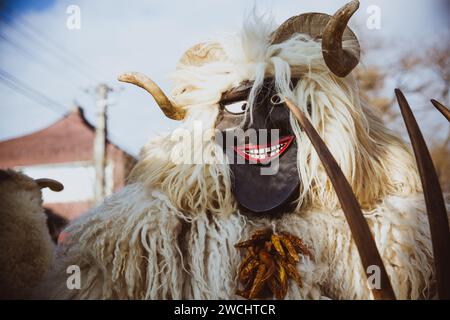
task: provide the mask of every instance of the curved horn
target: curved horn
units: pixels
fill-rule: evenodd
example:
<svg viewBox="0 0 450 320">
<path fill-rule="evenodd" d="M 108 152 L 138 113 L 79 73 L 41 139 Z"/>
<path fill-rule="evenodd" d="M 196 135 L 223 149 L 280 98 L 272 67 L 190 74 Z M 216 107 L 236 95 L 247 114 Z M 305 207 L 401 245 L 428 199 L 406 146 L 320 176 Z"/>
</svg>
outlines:
<svg viewBox="0 0 450 320">
<path fill-rule="evenodd" d="M 435 107 L 437 109 L 441 112 L 444 117 L 450 122 L 450 110 L 447 108 L 441 103 L 436 100 L 432 99 L 431 98 L 431 102 Z"/>
<path fill-rule="evenodd" d="M 436 278 L 438 294 L 440 299 L 446 300 L 450 299 L 450 275 L 447 271 L 450 270 L 450 253 L 448 249 L 450 246 L 450 235 L 449 222 L 446 210 L 446 207 L 438 177 L 428 149 L 420 129 L 408 103 L 404 95 L 399 89 L 395 89 L 397 100 L 410 138 L 422 184 L 430 229 L 436 274 Z"/>
<path fill-rule="evenodd" d="M 323 32 L 322 41 L 322 53 L 325 61 L 329 69 L 335 74 L 340 77 L 345 77 L 356 67 L 359 62 L 359 48 L 355 48 L 356 50 L 351 50 L 354 48 L 344 49 L 342 46 L 343 34 L 347 27 L 347 24 L 350 18 L 356 11 L 359 7 L 359 1 L 355 0 L 345 5 L 334 14 L 328 22 Z"/>
<path fill-rule="evenodd" d="M 63 184 L 55 180 L 46 178 L 42 178 L 40 179 L 35 179 L 34 181 L 38 184 L 41 189 L 47 187 L 54 191 L 58 192 L 63 190 L 64 188 Z"/>
<path fill-rule="evenodd" d="M 185 110 L 180 107 L 175 105 L 164 93 L 157 84 L 145 75 L 141 73 L 135 72 L 121 74 L 118 78 L 119 81 L 124 82 L 130 83 L 138 86 L 144 89 L 153 96 L 156 102 L 167 117 L 174 120 L 180 120 L 184 119 L 186 113 Z"/>
<path fill-rule="evenodd" d="M 333 186 L 351 231 L 352 236 L 359 253 L 364 270 L 369 270 L 369 266 L 379 266 L 380 288 L 372 288 L 372 294 L 375 299 L 392 300 L 396 299 L 394 292 L 384 265 L 369 227 L 364 217 L 359 204 L 353 192 L 351 187 L 333 156 L 311 123 L 301 110 L 287 98 L 285 98 L 286 105 L 298 121 L 310 140 L 319 157 L 326 172 Z"/>
<path fill-rule="evenodd" d="M 271 36 L 271 44 L 277 44 L 288 40 L 293 34 L 298 33 L 308 34 L 313 39 L 322 39 L 322 54 L 328 68 L 336 75 L 342 77 L 346 76 L 359 63 L 360 50 L 359 43 L 356 36 L 351 29 L 347 27 L 347 23 L 354 12 L 359 8 L 359 1 L 352 1 L 336 12 L 334 16 L 321 13 L 307 13 L 292 17 L 279 26 Z M 346 40 L 346 46 L 343 48 L 342 40 Z"/>
</svg>

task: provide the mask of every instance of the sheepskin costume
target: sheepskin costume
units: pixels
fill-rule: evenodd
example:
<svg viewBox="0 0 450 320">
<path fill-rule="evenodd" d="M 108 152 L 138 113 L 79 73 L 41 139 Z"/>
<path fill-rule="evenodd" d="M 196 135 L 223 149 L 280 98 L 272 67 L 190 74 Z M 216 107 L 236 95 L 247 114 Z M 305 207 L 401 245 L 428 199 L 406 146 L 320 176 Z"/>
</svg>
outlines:
<svg viewBox="0 0 450 320">
<path fill-rule="evenodd" d="M 430 235 L 423 197 L 414 159 L 407 145 L 389 131 L 372 111 L 360 101 L 357 84 L 352 73 L 344 78 L 337 77 L 329 71 L 322 57 L 320 41 L 298 33 L 282 43 L 271 45 L 268 39 L 275 26 L 260 19 L 248 19 L 240 34 L 196 46 L 198 56 L 212 55 L 216 58 L 209 63 L 198 65 L 184 56 L 173 76 L 172 99 L 188 113 L 178 130 L 150 141 L 142 150 L 139 162 L 131 173 L 127 186 L 68 227 L 66 232 L 69 236 L 58 247 L 55 263 L 35 293 L 39 298 L 83 299 L 237 299 L 236 291 L 238 287 L 237 270 L 243 254 L 233 244 L 249 237 L 255 230 L 268 227 L 277 232 L 285 231 L 301 238 L 312 251 L 313 259 L 303 257 L 297 267 L 303 278 L 303 288 L 290 281 L 286 299 L 319 299 L 324 296 L 334 299 L 368 299 L 372 298 L 355 244 L 331 184 L 312 145 L 295 120 L 291 118 L 298 146 L 298 171 L 301 184 L 294 211 L 277 218 L 250 218 L 240 213 L 231 189 L 230 170 L 222 150 L 216 143 L 213 134 L 218 115 L 221 94 L 247 80 L 255 81 L 249 98 L 255 97 L 264 78 L 273 76 L 278 90 L 306 111 L 308 101 L 311 106 L 310 120 L 328 146 L 351 185 L 362 207 L 391 280 L 397 299 L 429 298 L 435 296 L 435 283 Z M 67 268 L 74 265 L 81 269 L 81 289 L 68 289 L 66 283 L 68 277 Z M 294 88 L 289 87 L 289 79 L 294 76 L 300 79 Z M 187 132 L 192 140 L 179 139 Z M 200 126 L 200 139 L 195 139 Z"/>
<path fill-rule="evenodd" d="M 50 268 L 54 248 L 47 227 L 47 218 L 42 207 L 42 195 L 40 186 L 32 179 L 24 175 L 11 170 L 0 170 L 0 245 L 0 299 L 25 299 L 30 298 L 33 288 L 39 284 L 44 274 Z"/>
</svg>

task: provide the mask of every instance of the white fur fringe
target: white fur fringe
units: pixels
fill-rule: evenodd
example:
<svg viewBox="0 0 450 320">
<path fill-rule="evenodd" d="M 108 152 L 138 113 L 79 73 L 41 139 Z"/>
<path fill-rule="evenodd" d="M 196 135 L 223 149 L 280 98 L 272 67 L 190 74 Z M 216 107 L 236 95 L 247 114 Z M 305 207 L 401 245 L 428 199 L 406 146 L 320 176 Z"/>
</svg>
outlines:
<svg viewBox="0 0 450 320">
<path fill-rule="evenodd" d="M 300 214 L 289 214 L 277 220 L 260 219 L 253 221 L 237 213 L 225 218 L 204 214 L 190 217 L 177 210 L 161 192 L 145 190 L 140 184 L 133 184 L 108 199 L 102 205 L 74 224 L 66 231 L 71 235 L 58 252 L 57 263 L 37 293 L 38 297 L 53 298 L 126 299 L 236 299 L 237 280 L 236 275 L 242 254 L 233 246 L 237 242 L 250 236 L 252 232 L 263 227 L 271 227 L 278 231 L 286 231 L 301 237 L 313 252 L 314 262 L 304 258 L 298 266 L 304 281 L 302 289 L 291 283 L 286 299 L 319 299 L 324 296 L 334 299 L 371 299 L 356 248 L 352 240 L 348 226 L 341 211 L 330 213 L 311 211 Z M 432 255 L 428 224 L 421 194 L 410 198 L 390 197 L 366 215 L 396 293 L 399 299 L 431 298 L 434 294 Z M 66 286 L 66 268 L 70 265 L 78 265 L 81 269 L 81 290 L 68 290 Z"/>
</svg>

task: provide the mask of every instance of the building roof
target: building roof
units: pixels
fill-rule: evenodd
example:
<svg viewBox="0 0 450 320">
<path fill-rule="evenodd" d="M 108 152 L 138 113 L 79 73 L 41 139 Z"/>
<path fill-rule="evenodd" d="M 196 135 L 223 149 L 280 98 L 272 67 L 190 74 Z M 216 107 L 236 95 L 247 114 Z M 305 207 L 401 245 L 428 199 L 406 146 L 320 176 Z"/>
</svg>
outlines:
<svg viewBox="0 0 450 320">
<path fill-rule="evenodd" d="M 92 160 L 93 149 L 93 145 L 95 134 L 95 128 L 87 121 L 81 108 L 77 107 L 71 112 L 53 124 L 46 128 L 30 134 L 16 138 L 0 142 L 0 168 L 9 168 L 19 166 L 23 166 L 41 164 L 49 164 L 80 161 L 87 161 Z M 107 149 L 121 149 L 107 141 Z M 125 151 L 121 151 L 128 155 Z"/>
</svg>

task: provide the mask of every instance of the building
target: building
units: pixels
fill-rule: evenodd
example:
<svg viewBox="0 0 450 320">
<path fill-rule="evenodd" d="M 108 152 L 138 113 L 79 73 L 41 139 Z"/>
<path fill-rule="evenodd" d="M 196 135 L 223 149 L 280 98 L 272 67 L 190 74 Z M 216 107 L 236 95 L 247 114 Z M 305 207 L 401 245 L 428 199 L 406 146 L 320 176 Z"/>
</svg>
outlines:
<svg viewBox="0 0 450 320">
<path fill-rule="evenodd" d="M 65 189 L 61 192 L 53 192 L 43 189 L 44 207 L 67 219 L 72 219 L 82 214 L 92 206 L 94 198 L 95 170 L 93 160 L 93 149 L 95 134 L 95 129 L 86 119 L 81 108 L 76 108 L 60 120 L 46 128 L 28 135 L 0 142 L 0 169 L 11 168 L 22 172 L 34 178 L 39 178 L 43 177 L 55 179 L 64 184 Z M 127 175 L 136 161 L 133 157 L 109 141 L 106 142 L 107 162 L 105 173 L 105 193 L 109 194 L 123 187 Z"/>
</svg>

